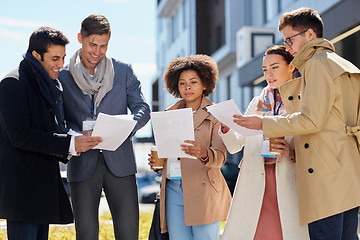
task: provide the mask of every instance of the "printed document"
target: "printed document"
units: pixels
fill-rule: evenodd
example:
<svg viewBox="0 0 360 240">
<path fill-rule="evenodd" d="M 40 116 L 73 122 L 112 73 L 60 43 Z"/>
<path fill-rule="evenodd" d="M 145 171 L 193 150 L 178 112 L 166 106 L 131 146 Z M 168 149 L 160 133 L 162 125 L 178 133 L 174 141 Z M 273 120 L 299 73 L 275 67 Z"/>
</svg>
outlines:
<svg viewBox="0 0 360 240">
<path fill-rule="evenodd" d="M 92 136 L 100 136 L 104 140 L 93 149 L 101 149 L 105 150 L 114 151 L 127 139 L 138 121 L 133 120 L 133 115 L 109 115 L 100 112 L 96 120 L 92 134 Z"/>
<path fill-rule="evenodd" d="M 231 100 L 226 101 L 206 107 L 213 116 L 225 125 L 237 132 L 241 135 L 244 136 L 262 135 L 263 134 L 263 130 L 256 130 L 244 128 L 233 122 L 233 115 L 242 115 L 240 111 L 236 105 L 233 99 L 229 99 Z"/>
<path fill-rule="evenodd" d="M 151 118 L 153 129 L 156 145 L 158 152 L 158 156 L 161 158 L 176 158 L 181 157 L 192 158 L 197 159 L 194 157 L 189 155 L 182 151 L 180 145 L 185 144 L 184 140 L 194 140 L 194 129 L 192 109 L 190 108 L 186 108 L 182 109 L 159 112 L 151 112 Z"/>
</svg>

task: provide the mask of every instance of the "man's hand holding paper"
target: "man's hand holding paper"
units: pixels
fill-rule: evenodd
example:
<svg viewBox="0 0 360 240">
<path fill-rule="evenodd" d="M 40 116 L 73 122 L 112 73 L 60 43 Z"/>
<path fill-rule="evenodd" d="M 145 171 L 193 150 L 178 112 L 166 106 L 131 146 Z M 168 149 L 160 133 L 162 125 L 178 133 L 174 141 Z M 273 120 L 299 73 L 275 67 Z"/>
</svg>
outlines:
<svg viewBox="0 0 360 240">
<path fill-rule="evenodd" d="M 257 116 L 253 115 L 249 116 L 239 115 L 233 115 L 234 119 L 233 121 L 240 126 L 246 128 L 256 130 L 262 130 L 262 124 L 263 120 L 262 116 Z"/>
<path fill-rule="evenodd" d="M 111 151 L 115 151 L 129 136 L 136 124 L 136 120 L 133 120 L 133 115 L 110 115 L 102 113 L 99 113 L 91 136 L 98 136 L 102 137 L 103 141 L 94 148 L 97 149 L 102 149 Z"/>
<path fill-rule="evenodd" d="M 262 134 L 261 128 L 253 128 L 258 130 L 249 129 L 245 127 L 240 124 L 241 120 L 250 118 L 255 116 L 243 116 L 233 100 L 232 99 L 227 101 L 226 101 L 206 107 L 212 115 L 225 125 L 237 132 L 241 135 L 244 136 L 250 136 Z M 251 123 L 251 119 L 250 121 L 246 121 L 246 123 L 250 125 Z M 237 117 L 234 119 L 235 115 Z"/>
</svg>

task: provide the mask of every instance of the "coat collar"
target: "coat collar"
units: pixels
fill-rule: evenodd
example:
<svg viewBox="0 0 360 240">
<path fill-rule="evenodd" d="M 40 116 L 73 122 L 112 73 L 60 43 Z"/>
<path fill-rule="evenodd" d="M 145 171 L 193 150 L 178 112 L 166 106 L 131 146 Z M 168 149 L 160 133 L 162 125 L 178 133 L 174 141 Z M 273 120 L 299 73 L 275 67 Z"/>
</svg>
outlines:
<svg viewBox="0 0 360 240">
<path fill-rule="evenodd" d="M 29 82 L 32 82 L 32 84 L 36 84 L 39 88 L 42 94 L 45 99 L 53 108 L 56 103 L 62 94 L 62 90 L 56 87 L 54 80 L 50 78 L 48 74 L 44 68 L 37 59 L 27 52 L 24 57 L 20 64 L 20 68 L 24 68 L 27 72 L 26 76 Z"/>
<path fill-rule="evenodd" d="M 294 58 L 292 62 L 292 63 L 296 68 L 300 70 L 303 66 L 307 60 L 314 56 L 315 56 L 321 52 L 323 52 L 320 50 L 326 50 L 332 52 L 336 51 L 332 43 L 325 39 L 321 38 L 317 38 L 313 40 L 306 43 Z"/>
<path fill-rule="evenodd" d="M 195 129 L 200 126 L 203 121 L 211 114 L 209 112 L 208 114 L 206 107 L 212 105 L 213 103 L 209 100 L 207 98 L 203 97 L 200 106 L 199 110 L 195 113 L 193 117 L 194 123 L 194 129 Z M 181 99 L 183 100 L 181 100 L 177 102 L 173 105 L 166 109 L 166 111 L 168 110 L 172 110 L 184 108 L 185 104 L 185 100 Z"/>
</svg>

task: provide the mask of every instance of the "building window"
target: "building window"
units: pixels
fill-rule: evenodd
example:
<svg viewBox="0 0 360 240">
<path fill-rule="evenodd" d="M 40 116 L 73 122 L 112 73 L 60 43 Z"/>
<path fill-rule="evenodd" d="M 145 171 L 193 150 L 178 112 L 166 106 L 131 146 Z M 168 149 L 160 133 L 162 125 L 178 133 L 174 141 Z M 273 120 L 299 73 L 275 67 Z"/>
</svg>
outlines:
<svg viewBox="0 0 360 240">
<path fill-rule="evenodd" d="M 254 86 L 253 91 L 253 96 L 259 96 L 261 94 L 263 87 L 263 86 L 256 85 L 258 86 Z"/>
<path fill-rule="evenodd" d="M 266 23 L 270 21 L 280 12 L 281 0 L 264 0 L 265 18 L 264 17 L 265 23 Z"/>
<path fill-rule="evenodd" d="M 175 21 L 175 16 L 176 15 L 172 16 L 171 21 L 171 42 L 174 42 L 175 40 L 175 24 L 176 26 Z"/>
<path fill-rule="evenodd" d="M 275 34 L 273 33 L 257 33 L 253 32 L 255 33 L 251 33 L 251 47 L 252 45 L 251 52 L 251 57 L 253 57 L 259 54 L 264 52 L 267 47 L 273 45 L 275 42 Z"/>
<path fill-rule="evenodd" d="M 159 18 L 158 21 L 158 32 L 161 33 L 163 28 L 162 26 L 163 22 L 161 18 Z"/>
<path fill-rule="evenodd" d="M 222 27 L 221 25 L 217 27 L 216 30 L 216 47 L 217 49 L 221 47 L 222 45 Z"/>
<path fill-rule="evenodd" d="M 170 47 L 172 42 L 172 36 L 173 32 L 172 34 L 173 29 L 172 24 L 172 19 L 168 19 L 167 21 L 166 19 L 167 34 L 166 33 L 168 47 Z"/>
<path fill-rule="evenodd" d="M 182 17 L 183 19 L 182 18 L 183 29 L 187 28 L 186 27 L 186 0 L 184 0 L 182 3 Z"/>
<path fill-rule="evenodd" d="M 171 42 L 173 42 L 178 38 L 179 34 L 179 26 L 180 28 L 179 19 L 179 8 L 178 10 L 171 18 Z"/>
<path fill-rule="evenodd" d="M 231 75 L 229 75 L 226 80 L 227 80 L 227 98 L 228 100 L 231 99 Z"/>
<path fill-rule="evenodd" d="M 241 93 L 242 97 L 241 106 L 239 107 L 241 107 L 240 111 L 244 114 L 246 110 L 248 105 L 253 97 L 252 92 L 252 88 L 249 86 L 244 86 L 242 89 L 242 95 Z"/>
<path fill-rule="evenodd" d="M 216 98 L 215 102 L 218 103 L 220 102 L 220 87 L 219 85 L 216 89 L 215 87 L 215 94 Z"/>
</svg>

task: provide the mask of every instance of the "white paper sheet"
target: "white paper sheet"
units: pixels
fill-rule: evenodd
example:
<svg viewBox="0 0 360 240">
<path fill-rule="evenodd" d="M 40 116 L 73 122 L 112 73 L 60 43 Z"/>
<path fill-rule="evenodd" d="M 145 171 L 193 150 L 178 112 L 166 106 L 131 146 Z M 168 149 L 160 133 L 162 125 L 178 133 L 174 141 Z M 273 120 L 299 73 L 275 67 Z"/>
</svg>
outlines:
<svg viewBox="0 0 360 240">
<path fill-rule="evenodd" d="M 138 121 L 133 120 L 133 115 L 110 115 L 102 113 L 99 113 L 97 117 L 95 125 L 91 136 L 98 136 L 102 137 L 103 141 L 94 148 L 97 149 L 102 149 L 107 150 L 114 151 L 125 141 L 132 131 Z"/>
<path fill-rule="evenodd" d="M 209 106 L 207 108 L 212 115 L 221 122 L 225 125 L 237 132 L 241 135 L 244 136 L 262 135 L 264 131 L 260 130 L 254 130 L 245 128 L 240 126 L 233 122 L 233 115 L 241 115 L 241 111 L 238 108 L 233 100 L 234 99 L 231 99 L 220 103 Z"/>
<path fill-rule="evenodd" d="M 181 149 L 180 145 L 184 144 L 184 140 L 195 140 L 194 135 L 194 130 L 192 110 L 191 108 L 183 108 L 185 109 L 174 110 L 159 112 L 151 112 L 151 118 L 155 140 L 158 152 L 158 156 L 161 158 L 175 158 L 179 157 L 194 158 L 194 157 L 184 153 Z"/>
</svg>

